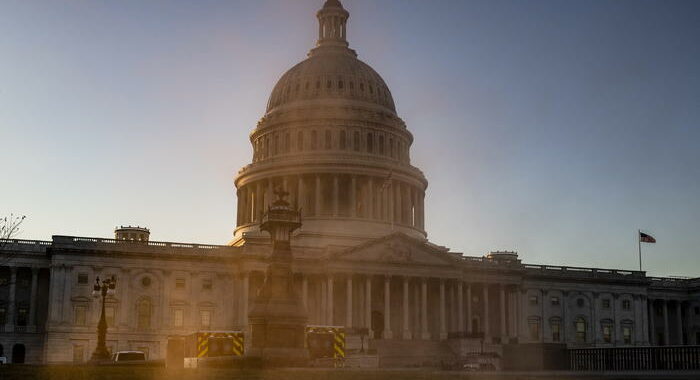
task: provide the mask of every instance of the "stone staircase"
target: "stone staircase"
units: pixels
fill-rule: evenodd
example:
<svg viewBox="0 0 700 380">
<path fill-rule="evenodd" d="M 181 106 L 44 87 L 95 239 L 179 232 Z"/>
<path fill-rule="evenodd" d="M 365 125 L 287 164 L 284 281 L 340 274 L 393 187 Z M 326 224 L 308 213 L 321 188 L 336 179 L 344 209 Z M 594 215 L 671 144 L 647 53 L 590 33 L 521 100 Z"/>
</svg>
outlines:
<svg viewBox="0 0 700 380">
<path fill-rule="evenodd" d="M 446 341 L 422 340 L 374 340 L 370 342 L 370 349 L 375 350 L 379 359 L 378 367 L 440 367 L 447 363 L 452 363 L 458 358 L 456 356 Z"/>
</svg>

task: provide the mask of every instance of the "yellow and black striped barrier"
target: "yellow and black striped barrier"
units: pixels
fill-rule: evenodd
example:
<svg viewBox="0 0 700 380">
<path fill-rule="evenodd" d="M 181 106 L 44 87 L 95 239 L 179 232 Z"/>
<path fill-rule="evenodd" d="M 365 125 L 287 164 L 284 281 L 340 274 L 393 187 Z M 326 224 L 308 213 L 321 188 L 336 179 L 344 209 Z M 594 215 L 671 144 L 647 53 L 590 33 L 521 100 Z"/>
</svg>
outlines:
<svg viewBox="0 0 700 380">
<path fill-rule="evenodd" d="M 244 352 L 244 336 L 243 332 L 197 332 L 196 348 L 197 358 L 223 356 L 243 356 Z"/>
<path fill-rule="evenodd" d="M 334 358 L 336 367 L 341 366 L 346 354 L 345 329 L 341 326 L 307 326 L 306 330 L 307 338 L 307 342 L 310 342 L 309 337 L 316 335 L 332 335 L 332 343 L 327 346 L 324 344 L 320 347 L 309 347 L 312 352 L 312 356 L 321 357 L 330 357 Z M 324 341 L 327 338 L 323 338 Z M 322 347 L 328 347 L 328 349 Z"/>
</svg>

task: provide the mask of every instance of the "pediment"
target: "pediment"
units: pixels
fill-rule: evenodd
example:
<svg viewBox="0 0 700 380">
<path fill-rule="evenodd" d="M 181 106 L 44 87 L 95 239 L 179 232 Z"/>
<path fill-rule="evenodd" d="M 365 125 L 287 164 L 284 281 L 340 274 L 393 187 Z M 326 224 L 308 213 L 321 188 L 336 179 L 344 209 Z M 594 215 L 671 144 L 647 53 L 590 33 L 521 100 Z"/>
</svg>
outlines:
<svg viewBox="0 0 700 380">
<path fill-rule="evenodd" d="M 446 250 L 421 240 L 410 237 L 402 233 L 395 233 L 334 254 L 329 258 L 338 260 L 401 264 L 430 265 L 449 266 L 454 265 L 456 261 Z"/>
</svg>

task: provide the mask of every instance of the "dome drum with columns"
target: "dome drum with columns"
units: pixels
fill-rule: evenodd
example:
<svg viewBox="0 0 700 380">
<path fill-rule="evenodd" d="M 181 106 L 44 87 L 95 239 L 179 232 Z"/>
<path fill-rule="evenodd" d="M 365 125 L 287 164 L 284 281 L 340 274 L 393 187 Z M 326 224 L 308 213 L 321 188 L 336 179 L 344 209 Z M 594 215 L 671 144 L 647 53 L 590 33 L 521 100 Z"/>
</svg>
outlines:
<svg viewBox="0 0 700 380">
<path fill-rule="evenodd" d="M 232 244 L 241 244 L 244 234 L 248 237 L 259 235 L 258 226 L 262 213 L 271 202 L 273 188 L 281 186 L 290 192 L 292 203 L 303 210 L 304 225 L 294 242 L 304 245 L 351 245 L 398 231 L 423 239 L 426 235 L 424 228 L 424 199 L 427 182 L 422 172 L 410 164 L 410 147 L 414 138 L 397 115 L 391 92 L 381 77 L 368 65 L 357 59 L 355 51 L 348 48 L 346 26 L 349 14 L 338 1 L 328 0 L 317 14 L 319 22 L 319 38 L 316 47 L 310 51 L 309 57 L 285 73 L 272 90 L 266 113 L 250 136 L 253 152 L 253 162 L 240 170 L 235 182 L 238 196 L 237 226 Z"/>
</svg>

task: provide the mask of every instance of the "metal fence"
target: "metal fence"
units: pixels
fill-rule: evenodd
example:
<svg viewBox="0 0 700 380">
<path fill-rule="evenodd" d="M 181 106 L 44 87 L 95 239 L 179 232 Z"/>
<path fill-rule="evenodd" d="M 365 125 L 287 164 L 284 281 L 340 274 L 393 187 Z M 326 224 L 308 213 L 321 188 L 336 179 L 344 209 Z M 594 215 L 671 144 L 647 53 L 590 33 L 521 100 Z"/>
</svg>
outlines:
<svg viewBox="0 0 700 380">
<path fill-rule="evenodd" d="M 615 371 L 638 370 L 700 370 L 700 346 L 668 346 L 664 347 L 636 347 L 614 348 L 593 348 L 569 349 L 570 369 L 576 371 Z"/>
</svg>

